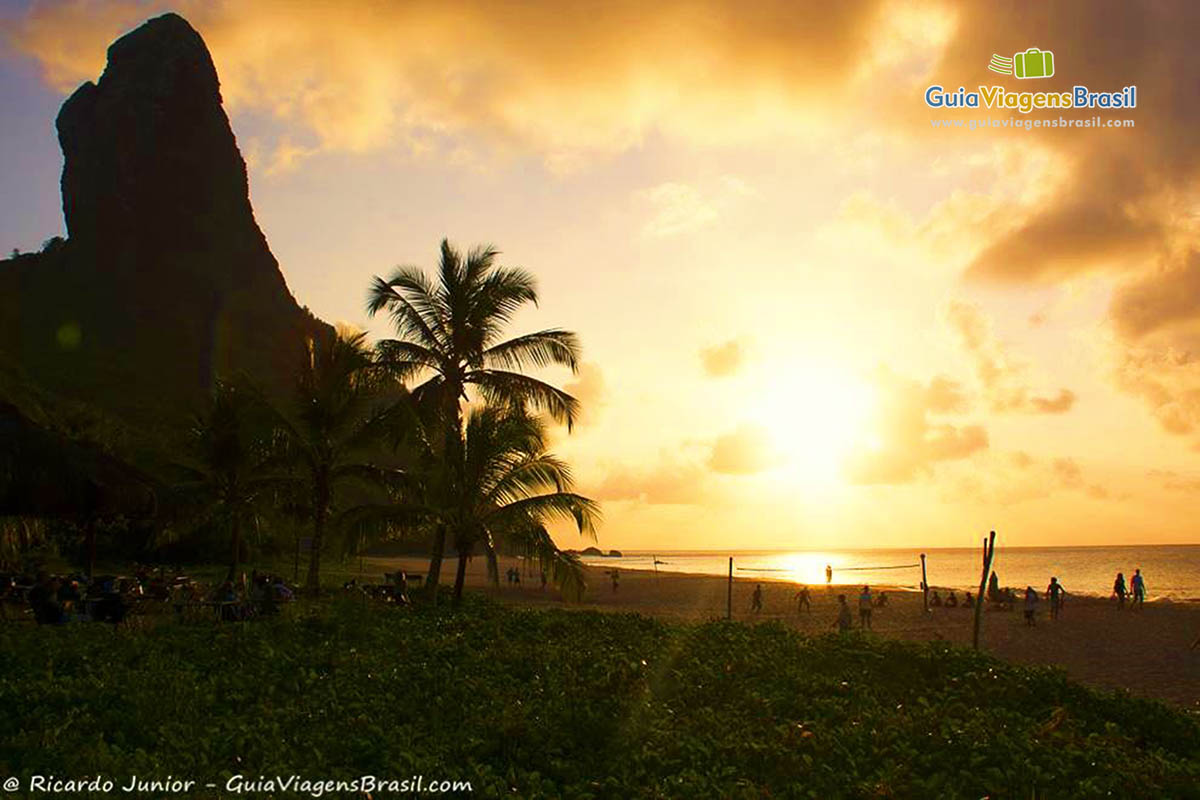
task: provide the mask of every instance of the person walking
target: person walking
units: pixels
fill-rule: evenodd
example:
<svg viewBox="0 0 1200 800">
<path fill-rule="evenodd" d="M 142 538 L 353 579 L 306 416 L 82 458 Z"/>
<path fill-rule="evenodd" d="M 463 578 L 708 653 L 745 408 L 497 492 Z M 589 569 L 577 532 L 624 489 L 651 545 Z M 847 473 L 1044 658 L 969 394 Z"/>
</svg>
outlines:
<svg viewBox="0 0 1200 800">
<path fill-rule="evenodd" d="M 752 596 L 752 611 L 756 613 L 761 611 L 763 607 L 762 600 L 763 593 L 761 584 L 757 584 Z"/>
<path fill-rule="evenodd" d="M 803 610 L 811 613 L 811 600 L 810 591 L 807 586 L 801 586 L 800 590 L 794 595 L 798 603 L 797 608 L 797 613 Z"/>
<path fill-rule="evenodd" d="M 1118 610 L 1124 610 L 1127 596 L 1128 593 L 1124 576 L 1122 572 L 1118 572 L 1113 586 L 1113 595 L 1117 598 Z"/>
<path fill-rule="evenodd" d="M 1057 577 L 1052 577 L 1046 591 L 1048 597 L 1050 602 L 1050 611 L 1051 619 L 1056 620 L 1058 617 L 1065 597 L 1066 591 L 1058 581 Z"/>
<path fill-rule="evenodd" d="M 1037 592 L 1031 586 L 1027 586 L 1025 591 L 1024 608 L 1024 615 L 1027 626 L 1034 626 L 1037 606 L 1039 599 Z"/>
<path fill-rule="evenodd" d="M 868 585 L 863 585 L 859 598 L 859 604 L 860 624 L 865 629 L 870 630 L 872 626 L 872 614 L 873 604 L 871 592 Z"/>
<path fill-rule="evenodd" d="M 1140 610 L 1144 603 L 1146 591 L 1144 579 L 1138 567 L 1131 579 L 1131 586 L 1133 599 L 1132 604 L 1132 608 Z"/>
</svg>

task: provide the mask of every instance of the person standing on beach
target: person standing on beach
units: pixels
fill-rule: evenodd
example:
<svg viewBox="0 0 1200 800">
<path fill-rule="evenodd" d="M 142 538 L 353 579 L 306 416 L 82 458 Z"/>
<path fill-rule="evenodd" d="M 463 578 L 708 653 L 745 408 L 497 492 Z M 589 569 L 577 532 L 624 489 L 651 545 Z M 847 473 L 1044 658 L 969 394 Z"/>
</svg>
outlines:
<svg viewBox="0 0 1200 800">
<path fill-rule="evenodd" d="M 850 630 L 852 626 L 852 620 L 849 608 L 847 604 L 845 595 L 842 594 L 838 596 L 839 607 L 838 616 L 832 626 L 838 629 L 840 633 L 844 633 Z"/>
<path fill-rule="evenodd" d="M 861 593 L 859 597 L 859 609 L 861 626 L 865 629 L 870 630 L 872 626 L 872 611 L 873 605 L 871 592 L 868 585 L 863 585 Z"/>
<path fill-rule="evenodd" d="M 613 593 L 617 593 L 619 582 L 619 569 L 614 568 L 611 573 L 612 589 Z"/>
<path fill-rule="evenodd" d="M 1035 626 L 1035 617 L 1039 596 L 1032 586 L 1027 586 L 1025 591 L 1024 610 L 1024 614 L 1027 626 Z"/>
<path fill-rule="evenodd" d="M 831 585 L 833 573 L 832 566 L 827 564 L 825 571 L 827 586 Z"/>
<path fill-rule="evenodd" d="M 1140 572 L 1140 567 L 1135 572 L 1131 579 L 1131 586 L 1133 598 L 1132 604 L 1132 608 L 1140 610 L 1144 603 L 1145 595 L 1145 586 L 1144 579 Z"/>
<path fill-rule="evenodd" d="M 1050 609 L 1051 619 L 1057 619 L 1059 615 L 1065 597 L 1066 591 L 1058 581 L 1057 577 L 1052 577 L 1047 588 L 1047 595 L 1050 601 Z"/>
<path fill-rule="evenodd" d="M 798 602 L 797 610 L 798 614 L 802 609 L 811 613 L 811 600 L 809 588 L 806 586 L 801 586 L 800 590 L 796 593 L 795 598 Z"/>
<path fill-rule="evenodd" d="M 761 584 L 757 584 L 752 597 L 752 611 L 756 613 L 762 611 L 762 588 Z"/>
<path fill-rule="evenodd" d="M 1127 594 L 1125 579 L 1123 573 L 1118 572 L 1113 586 L 1113 594 L 1116 598 L 1118 603 L 1118 610 L 1123 610 L 1125 606 Z"/>
</svg>

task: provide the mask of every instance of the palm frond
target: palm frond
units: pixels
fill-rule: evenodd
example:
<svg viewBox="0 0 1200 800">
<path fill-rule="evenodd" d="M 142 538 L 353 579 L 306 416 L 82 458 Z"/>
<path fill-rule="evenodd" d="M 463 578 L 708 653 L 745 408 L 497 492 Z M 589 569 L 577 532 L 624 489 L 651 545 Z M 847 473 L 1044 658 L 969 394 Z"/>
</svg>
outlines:
<svg viewBox="0 0 1200 800">
<path fill-rule="evenodd" d="M 559 365 L 566 366 L 573 372 L 577 371 L 581 350 L 576 334 L 560 329 L 549 329 L 523 335 L 488 348 L 483 352 L 483 363 L 484 367 L 508 370 L 521 370 Z"/>
</svg>

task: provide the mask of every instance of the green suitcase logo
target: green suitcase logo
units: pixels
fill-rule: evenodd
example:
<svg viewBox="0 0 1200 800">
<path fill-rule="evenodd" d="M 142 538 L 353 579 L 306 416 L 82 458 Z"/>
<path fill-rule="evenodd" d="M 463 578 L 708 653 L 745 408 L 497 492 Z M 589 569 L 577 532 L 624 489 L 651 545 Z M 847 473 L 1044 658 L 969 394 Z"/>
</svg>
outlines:
<svg viewBox="0 0 1200 800">
<path fill-rule="evenodd" d="M 1031 47 L 1023 53 L 1017 53 L 1013 55 L 1014 75 L 1019 79 L 1047 78 L 1054 75 L 1054 59 L 1052 51 L 1042 51 L 1035 47 Z"/>
</svg>

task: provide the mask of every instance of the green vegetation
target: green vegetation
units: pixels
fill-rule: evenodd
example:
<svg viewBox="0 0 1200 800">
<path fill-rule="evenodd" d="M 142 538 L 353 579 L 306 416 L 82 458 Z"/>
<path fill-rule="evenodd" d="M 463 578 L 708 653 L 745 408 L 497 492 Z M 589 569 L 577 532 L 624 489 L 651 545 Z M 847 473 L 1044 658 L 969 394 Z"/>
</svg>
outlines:
<svg viewBox="0 0 1200 800">
<path fill-rule="evenodd" d="M 470 779 L 480 796 L 561 797 L 984 797 L 1196 797 L 1200 786 L 1200 724 L 1156 702 L 1091 691 L 1070 682 L 1058 670 L 1012 667 L 969 651 L 939 645 L 919 646 L 856 636 L 808 638 L 778 626 L 719 623 L 679 627 L 637 616 L 577 612 L 512 610 L 470 597 L 461 609 L 381 607 L 350 598 L 293 606 L 288 618 L 230 626 L 167 621 L 145 630 L 121 631 L 100 624 L 50 629 L 0 625 L 0 774 L 186 775 L 220 781 L 229 774 L 351 778 L 362 774 Z"/>
</svg>

